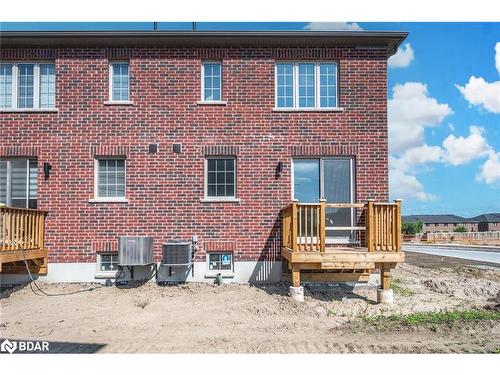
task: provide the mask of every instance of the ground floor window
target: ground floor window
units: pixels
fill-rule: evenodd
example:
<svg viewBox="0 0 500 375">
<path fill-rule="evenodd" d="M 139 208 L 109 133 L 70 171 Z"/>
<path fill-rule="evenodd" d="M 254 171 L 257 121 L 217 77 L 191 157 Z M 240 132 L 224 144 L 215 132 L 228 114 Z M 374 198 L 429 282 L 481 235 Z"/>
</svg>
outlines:
<svg viewBox="0 0 500 375">
<path fill-rule="evenodd" d="M 210 157 L 205 160 L 205 197 L 211 199 L 234 199 L 236 196 L 236 163 L 235 158 L 227 158 Z"/>
<path fill-rule="evenodd" d="M 125 198 L 126 179 L 125 164 L 125 159 L 121 158 L 100 158 L 95 160 L 95 198 L 108 199 L 112 200 L 115 199 L 121 199 Z"/>
<path fill-rule="evenodd" d="M 37 160 L 26 158 L 0 158 L 0 203 L 13 207 L 37 209 Z"/>
<path fill-rule="evenodd" d="M 229 272 L 233 271 L 233 260 L 232 253 L 224 252 L 219 253 L 209 253 L 208 257 L 209 263 L 209 271 L 224 271 Z"/>
<path fill-rule="evenodd" d="M 355 203 L 354 159 L 350 157 L 322 157 L 318 158 L 293 158 L 293 172 L 292 197 L 302 203 L 316 203 L 321 199 L 325 199 L 327 203 Z M 347 242 L 352 240 L 353 232 L 352 228 L 355 226 L 355 210 L 351 208 L 327 208 L 326 213 L 326 229 L 327 241 L 332 242 Z M 306 220 L 302 220 L 303 225 L 307 225 Z"/>
<path fill-rule="evenodd" d="M 111 275 L 109 276 L 115 275 L 118 268 L 118 253 L 112 252 L 114 253 L 101 253 L 97 255 L 97 273 L 104 275 Z"/>
</svg>

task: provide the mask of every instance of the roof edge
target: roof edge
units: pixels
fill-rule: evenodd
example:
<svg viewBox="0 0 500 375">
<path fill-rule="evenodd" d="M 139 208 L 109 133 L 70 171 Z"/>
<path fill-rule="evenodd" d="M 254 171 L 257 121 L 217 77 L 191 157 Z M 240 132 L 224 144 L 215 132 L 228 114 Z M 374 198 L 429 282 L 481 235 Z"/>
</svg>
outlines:
<svg viewBox="0 0 500 375">
<path fill-rule="evenodd" d="M 388 57 L 396 53 L 397 49 L 407 36 L 409 32 L 397 31 L 353 31 L 349 30 L 327 31 L 242 31 L 208 30 L 149 30 L 145 31 L 0 31 L 0 43 L 3 47 L 52 46 L 66 43 L 77 44 L 107 43 L 111 44 L 119 42 L 121 44 L 145 43 L 166 44 L 174 42 L 181 44 L 194 42 L 205 43 L 240 43 L 244 41 L 258 43 L 282 44 L 307 41 L 319 44 L 347 43 L 386 46 Z"/>
</svg>

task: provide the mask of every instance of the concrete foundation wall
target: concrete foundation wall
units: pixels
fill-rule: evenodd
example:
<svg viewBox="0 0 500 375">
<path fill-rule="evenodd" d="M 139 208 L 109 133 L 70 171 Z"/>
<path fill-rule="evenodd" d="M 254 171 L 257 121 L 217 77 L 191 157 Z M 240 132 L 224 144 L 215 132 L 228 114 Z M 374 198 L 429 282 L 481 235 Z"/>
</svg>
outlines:
<svg viewBox="0 0 500 375">
<path fill-rule="evenodd" d="M 222 274 L 224 282 L 246 283 L 277 282 L 281 280 L 281 262 L 270 262 L 262 261 L 256 262 L 249 261 L 245 262 L 235 262 L 234 267 L 234 273 L 228 273 Z M 48 274 L 44 276 L 33 275 L 38 280 L 51 283 L 56 282 L 105 282 L 106 277 L 96 273 L 97 267 L 96 263 L 49 263 Z M 187 281 L 196 282 L 213 282 L 217 273 L 207 271 L 207 262 L 194 262 L 194 275 L 184 267 L 172 267 L 172 273 L 169 272 L 169 267 L 160 266 L 157 280 L 160 282 L 183 282 Z M 4 285 L 19 284 L 30 280 L 28 274 L 0 274 L 0 284 Z M 143 266 L 139 267 L 134 267 L 134 280 L 154 279 L 154 270 L 153 266 Z M 130 280 L 130 272 L 126 267 L 122 276 L 119 280 Z M 112 275 L 108 276 L 113 279 Z"/>
</svg>

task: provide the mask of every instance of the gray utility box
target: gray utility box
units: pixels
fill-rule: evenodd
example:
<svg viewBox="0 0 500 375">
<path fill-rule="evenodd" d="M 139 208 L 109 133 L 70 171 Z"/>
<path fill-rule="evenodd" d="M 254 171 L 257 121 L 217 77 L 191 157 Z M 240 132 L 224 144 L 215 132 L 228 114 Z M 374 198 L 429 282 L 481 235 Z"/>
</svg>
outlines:
<svg viewBox="0 0 500 375">
<path fill-rule="evenodd" d="M 123 236 L 119 238 L 119 251 L 118 262 L 120 266 L 141 266 L 153 264 L 153 237 L 137 236 Z"/>
<path fill-rule="evenodd" d="M 167 243 L 163 244 L 162 249 L 162 264 L 169 266 L 189 266 L 192 262 L 192 242 L 179 242 L 177 243 Z"/>
</svg>

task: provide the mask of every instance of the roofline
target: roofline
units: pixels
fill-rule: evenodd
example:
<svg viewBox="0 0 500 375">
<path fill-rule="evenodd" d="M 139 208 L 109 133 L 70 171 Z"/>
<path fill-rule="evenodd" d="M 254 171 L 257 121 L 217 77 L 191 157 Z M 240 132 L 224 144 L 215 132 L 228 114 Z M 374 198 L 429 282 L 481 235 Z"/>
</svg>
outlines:
<svg viewBox="0 0 500 375">
<path fill-rule="evenodd" d="M 208 44 L 217 45 L 246 44 L 257 45 L 288 45 L 299 46 L 303 44 L 309 46 L 363 45 L 385 47 L 388 57 L 396 53 L 397 49 L 407 36 L 409 32 L 395 31 L 353 31 L 349 30 L 335 31 L 236 31 L 214 30 L 177 30 L 173 31 L 159 30 L 151 30 L 147 31 L 0 31 L 0 43 L 3 48 L 12 47 L 27 47 L 31 46 L 44 47 L 54 47 L 66 45 L 123 45 L 127 46 L 150 45 L 167 45 L 175 44 L 204 45 Z"/>
</svg>

